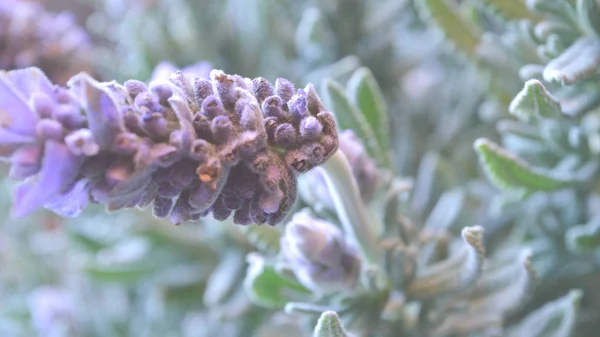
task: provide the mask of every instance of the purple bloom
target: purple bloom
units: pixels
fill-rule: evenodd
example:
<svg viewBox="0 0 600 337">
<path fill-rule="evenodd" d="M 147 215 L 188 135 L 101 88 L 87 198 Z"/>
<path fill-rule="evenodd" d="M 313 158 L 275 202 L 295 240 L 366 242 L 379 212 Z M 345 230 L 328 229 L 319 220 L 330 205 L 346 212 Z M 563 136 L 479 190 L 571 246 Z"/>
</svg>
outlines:
<svg viewBox="0 0 600 337">
<path fill-rule="evenodd" d="M 306 287 L 320 293 L 327 293 L 335 291 L 353 289 L 358 279 L 361 267 L 361 261 L 355 248 L 348 242 L 339 228 L 328 222 L 314 218 L 304 211 L 295 214 L 285 229 L 285 235 L 282 239 L 281 245 L 283 253 L 298 280 Z"/>
<path fill-rule="evenodd" d="M 284 87 L 276 90 L 264 79 L 252 80 L 214 70 L 210 71 L 210 79 L 203 79 L 178 71 L 146 84 L 135 80 L 126 81 L 123 85 L 113 82 L 98 82 L 83 72 L 70 79 L 67 88 L 53 85 L 39 68 L 29 68 L 0 74 L 0 155 L 11 163 L 11 177 L 24 181 L 15 189 L 13 216 L 23 216 L 41 207 L 45 207 L 65 216 L 76 216 L 90 203 L 102 203 L 110 210 L 152 205 L 155 217 L 169 217 L 173 223 L 197 220 L 211 213 L 219 220 L 232 215 L 236 224 L 276 224 L 286 215 L 296 199 L 296 174 L 307 171 L 326 160 L 337 148 L 337 132 L 331 114 L 322 104 L 311 85 L 291 96 L 289 82 L 280 80 Z M 278 102 L 282 115 L 267 118 L 255 94 L 270 95 L 280 91 L 283 96 L 270 96 L 262 99 Z M 291 117 L 288 104 L 293 97 L 306 97 L 302 118 Z M 279 133 L 273 134 L 269 130 L 283 130 L 285 142 Z"/>
<path fill-rule="evenodd" d="M 46 12 L 42 5 L 32 2 L 3 0 L 0 4 L 0 44 L 2 51 L 0 55 L 0 69 L 9 69 L 22 68 L 35 65 L 43 69 L 52 80 L 56 83 L 64 84 L 72 76 L 81 71 L 92 71 L 92 46 L 90 38 L 85 31 L 77 25 L 75 16 L 71 12 L 53 13 Z"/>
</svg>

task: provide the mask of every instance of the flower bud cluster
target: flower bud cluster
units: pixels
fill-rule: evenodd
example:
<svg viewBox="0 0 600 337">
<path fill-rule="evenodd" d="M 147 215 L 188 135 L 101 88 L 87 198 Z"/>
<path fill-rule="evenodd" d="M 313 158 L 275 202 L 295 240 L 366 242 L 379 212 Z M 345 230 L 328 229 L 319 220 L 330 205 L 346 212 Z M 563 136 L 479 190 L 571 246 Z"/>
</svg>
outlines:
<svg viewBox="0 0 600 337">
<path fill-rule="evenodd" d="M 90 71 L 92 62 L 92 44 L 88 35 L 75 21 L 75 16 L 68 12 L 54 13 L 46 12 L 42 5 L 32 2 L 25 1 L 3 0 L 0 4 L 0 69 L 8 69 L 21 68 L 35 65 L 44 70 L 54 83 L 64 84 L 70 77 L 83 70 Z"/>
<path fill-rule="evenodd" d="M 151 205 L 155 216 L 169 219 L 174 223 L 197 220 L 209 214 L 222 221 L 232 214 L 235 224 L 275 224 L 282 220 L 296 199 L 296 174 L 307 171 L 322 163 L 337 150 L 337 131 L 332 115 L 322 104 L 312 85 L 296 91 L 290 82 L 279 78 L 274 86 L 261 77 L 254 80 L 212 69 L 209 80 L 176 71 L 167 79 L 160 78 L 147 84 L 136 80 L 99 83 L 83 72 L 70 79 L 67 88 L 53 85 L 38 68 L 0 73 L 0 107 L 2 123 L 0 129 L 0 154 L 11 163 L 11 177 L 24 181 L 16 190 L 13 211 L 14 216 L 22 216 L 40 207 L 45 207 L 65 216 L 76 216 L 89 202 L 105 204 L 109 210 Z"/>
</svg>

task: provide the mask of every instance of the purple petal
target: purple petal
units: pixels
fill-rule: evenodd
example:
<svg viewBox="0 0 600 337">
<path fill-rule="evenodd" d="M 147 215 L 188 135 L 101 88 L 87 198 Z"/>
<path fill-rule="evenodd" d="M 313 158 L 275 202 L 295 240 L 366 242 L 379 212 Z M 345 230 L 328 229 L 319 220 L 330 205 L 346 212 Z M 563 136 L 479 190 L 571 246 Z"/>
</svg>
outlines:
<svg viewBox="0 0 600 337">
<path fill-rule="evenodd" d="M 182 70 L 184 74 L 188 75 L 186 76 L 196 77 L 204 79 L 209 79 L 210 75 L 210 71 L 212 70 L 212 66 L 210 62 L 205 61 L 201 61 L 194 64 L 190 65 L 186 67 Z"/>
<path fill-rule="evenodd" d="M 81 213 L 89 203 L 89 189 L 90 185 L 88 180 L 79 180 L 69 192 L 52 198 L 51 201 L 44 205 L 45 208 L 52 211 L 61 216 L 66 217 L 76 217 L 81 214 Z"/>
<path fill-rule="evenodd" d="M 27 101 L 11 82 L 8 74 L 4 72 L 0 72 L 0 125 L 4 125 L 11 130 L 24 135 L 35 135 L 35 127 L 38 117 L 32 110 L 27 103 Z"/>
<path fill-rule="evenodd" d="M 52 83 L 47 77 L 42 70 L 34 67 L 29 68 L 14 70 L 7 73 L 9 80 L 24 98 L 30 97 L 33 93 L 42 92 L 52 97 L 54 91 Z"/>
<path fill-rule="evenodd" d="M 93 135 L 96 142 L 102 150 L 110 148 L 117 134 L 124 129 L 124 123 L 118 107 L 114 100 L 109 94 L 106 88 L 89 76 L 82 73 L 76 81 L 83 87 L 84 98 L 84 106 L 86 111 L 89 127 Z"/>
<path fill-rule="evenodd" d="M 27 181 L 18 186 L 15 190 L 13 207 L 11 212 L 13 217 L 22 217 L 32 212 L 49 202 L 77 177 L 78 171 L 82 163 L 82 157 L 77 157 L 72 154 L 65 145 L 49 139 L 45 144 L 45 148 L 41 171 L 36 178 Z"/>
<path fill-rule="evenodd" d="M 161 62 L 155 67 L 153 72 L 151 76 L 151 80 L 149 81 L 164 80 L 168 80 L 171 74 L 177 70 L 175 66 L 171 63 L 167 61 L 162 61 L 164 62 Z"/>
<path fill-rule="evenodd" d="M 34 137 L 22 135 L 3 128 L 0 128 L 0 145 L 22 144 L 35 142 L 35 138 Z"/>
</svg>

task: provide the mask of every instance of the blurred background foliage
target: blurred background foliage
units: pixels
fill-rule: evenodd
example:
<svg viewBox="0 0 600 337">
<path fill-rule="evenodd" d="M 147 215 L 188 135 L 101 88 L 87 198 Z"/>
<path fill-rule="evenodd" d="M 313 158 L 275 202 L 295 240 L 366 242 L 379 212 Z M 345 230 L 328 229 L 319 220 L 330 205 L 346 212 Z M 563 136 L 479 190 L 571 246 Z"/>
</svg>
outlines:
<svg viewBox="0 0 600 337">
<path fill-rule="evenodd" d="M 531 262 L 538 276 L 529 301 L 508 314 L 501 312 L 503 332 L 453 330 L 451 319 L 431 330 L 409 324 L 415 314 L 379 321 L 379 314 L 391 315 L 378 297 L 356 297 L 339 316 L 355 336 L 395 336 L 394 331 L 404 331 L 409 336 L 595 336 L 600 320 L 600 249 L 598 157 L 600 150 L 600 2 L 593 0 L 369 0 L 220 0 L 9 0 L 6 6 L 34 5 L 39 12 L 69 12 L 73 18 L 67 25 L 80 26 L 90 37 L 84 54 L 73 54 L 68 39 L 58 38 L 63 49 L 50 50 L 37 47 L 61 34 L 45 34 L 42 26 L 23 46 L 6 37 L 37 23 L 33 22 L 7 29 L 0 22 L 0 55 L 38 55 L 4 67 L 40 66 L 48 73 L 59 67 L 58 82 L 84 70 L 103 80 L 151 79 L 154 69 L 165 60 L 179 69 L 206 60 L 215 68 L 247 77 L 287 78 L 301 87 L 312 81 L 337 116 L 341 129 L 354 129 L 381 172 L 380 187 L 369 207 L 386 226 L 405 226 L 399 216 L 424 233 L 433 228 L 444 231 L 446 245 L 466 226 L 482 225 L 486 259 L 512 262 L 524 246 L 531 248 Z M 285 307 L 285 303 L 305 300 L 306 288 L 283 277 L 278 264 L 284 224 L 273 227 L 241 227 L 209 220 L 174 227 L 154 218 L 146 211 L 122 211 L 110 213 L 96 206 L 77 219 L 63 219 L 43 210 L 22 220 L 5 218 L 0 227 L 0 336 L 282 336 L 306 336 L 317 322 L 316 307 Z M 363 128 L 368 111 L 355 100 L 357 83 L 372 82 L 380 92 L 380 107 L 388 118 L 380 129 Z M 424 302 L 421 313 L 470 320 L 449 308 L 471 295 Z M 295 210 L 310 208 L 315 215 L 338 224 L 336 212 L 308 195 L 305 188 Z M 2 214 L 9 214 L 11 180 L 3 180 L 1 196 Z M 436 260 L 433 248 L 417 240 L 422 260 Z M 375 322 L 382 325 L 377 333 L 360 333 Z M 71 66 L 66 69 L 46 60 L 49 55 Z M 401 197 L 397 200 L 389 196 L 391 185 Z M 547 327 L 534 333 L 532 326 Z"/>
</svg>

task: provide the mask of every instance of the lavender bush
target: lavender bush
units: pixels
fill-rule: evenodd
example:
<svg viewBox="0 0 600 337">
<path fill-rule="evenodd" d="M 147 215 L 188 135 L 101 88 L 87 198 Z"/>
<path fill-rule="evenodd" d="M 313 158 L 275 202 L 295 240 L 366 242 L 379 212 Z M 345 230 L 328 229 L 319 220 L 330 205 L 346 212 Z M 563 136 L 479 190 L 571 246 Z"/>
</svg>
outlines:
<svg viewBox="0 0 600 337">
<path fill-rule="evenodd" d="M 208 3 L 187 0 L 117 1 L 93 0 L 95 12 L 80 18 L 92 39 L 67 47 L 69 55 L 96 50 L 93 68 L 60 58 L 64 63 L 46 62 L 42 51 L 51 34 L 23 40 L 15 28 L 22 5 L 45 14 L 43 6 L 17 1 L 0 6 L 0 14 L 11 18 L 0 24 L 0 60 L 9 60 L 0 72 L 0 155 L 6 162 L 1 206 L 8 217 L 0 229 L 0 299 L 0 336 L 330 336 L 429 336 L 433 337 L 520 336 L 595 336 L 600 321 L 598 192 L 600 35 L 600 3 L 596 0 L 501 0 L 249 1 L 231 0 Z M 28 31 L 48 32 L 46 20 L 27 24 Z"/>
</svg>

